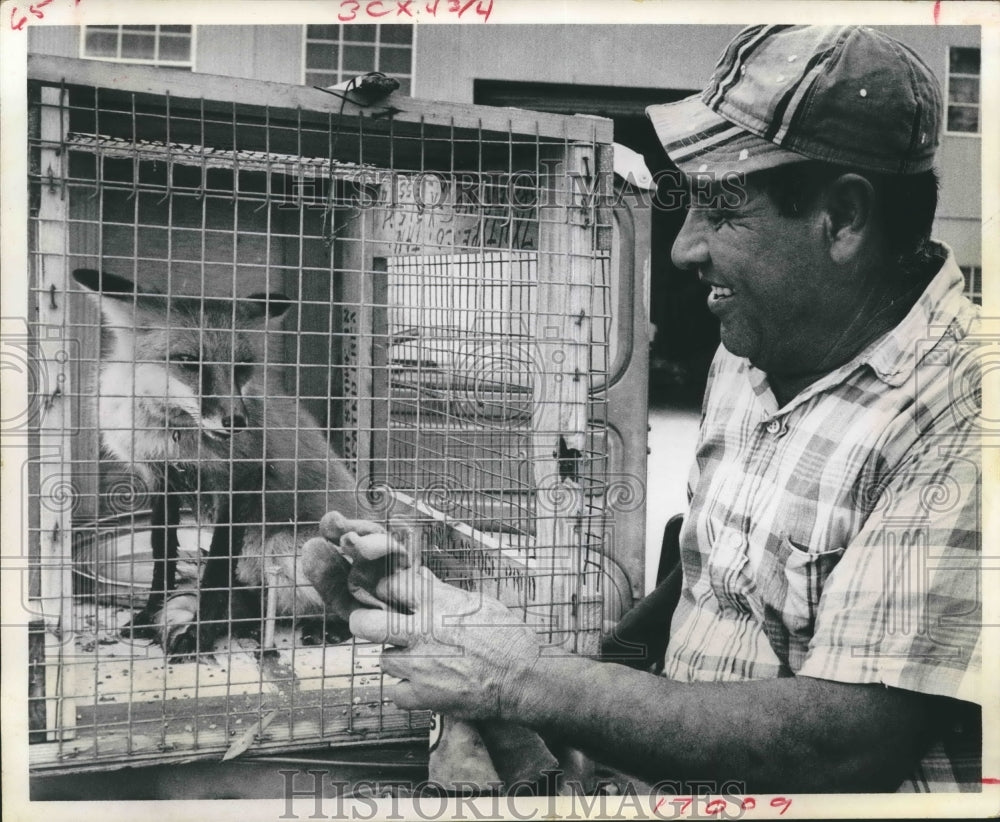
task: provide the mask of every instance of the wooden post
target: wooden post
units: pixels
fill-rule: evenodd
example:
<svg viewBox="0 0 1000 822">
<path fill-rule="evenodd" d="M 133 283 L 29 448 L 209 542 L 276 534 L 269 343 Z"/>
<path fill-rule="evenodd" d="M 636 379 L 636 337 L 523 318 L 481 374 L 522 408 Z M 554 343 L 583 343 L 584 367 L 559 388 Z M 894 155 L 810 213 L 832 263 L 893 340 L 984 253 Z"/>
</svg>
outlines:
<svg viewBox="0 0 1000 822">
<path fill-rule="evenodd" d="M 533 386 L 532 462 L 537 502 L 536 547 L 540 561 L 551 571 L 551 643 L 562 651 L 582 651 L 578 641 L 579 626 L 592 623 L 580 613 L 583 576 L 583 533 L 584 494 L 579 475 L 587 445 L 588 408 L 593 317 L 592 292 L 595 258 L 594 239 L 596 207 L 591 195 L 597 182 L 595 153 L 591 145 L 569 143 L 546 155 L 539 213 L 538 306 L 535 331 L 539 369 Z"/>
<path fill-rule="evenodd" d="M 377 483 L 393 484 L 389 469 L 391 464 L 390 411 L 390 356 L 391 343 L 389 318 L 387 261 L 385 257 L 374 257 L 365 294 L 372 299 L 366 306 L 371 322 L 368 343 L 370 351 L 371 393 L 371 428 L 370 451 L 367 456 L 369 469 L 367 475 Z M 386 499 L 390 505 L 392 500 Z"/>
<path fill-rule="evenodd" d="M 71 442 L 68 433 L 72 428 L 71 410 L 73 391 L 65 341 L 68 313 L 68 194 L 65 183 L 68 158 L 62 146 L 67 125 L 67 91 L 49 86 L 41 90 L 40 137 L 40 170 L 42 177 L 35 261 L 36 303 L 39 363 L 51 378 L 44 383 L 48 396 L 42 398 L 39 422 L 40 594 L 38 604 L 45 630 L 45 694 L 47 739 L 52 742 L 72 739 L 76 715 L 71 667 L 64 661 L 73 644 L 72 605 L 71 509 L 79 490 L 73 487 Z"/>
<path fill-rule="evenodd" d="M 365 343 L 373 322 L 373 278 L 372 211 L 359 207 L 344 219 L 342 234 L 338 234 L 335 250 L 336 267 L 335 280 L 336 303 L 340 308 L 340 322 L 337 330 L 343 335 L 341 344 L 343 377 L 343 419 L 336 422 L 344 427 L 343 438 L 344 454 L 355 473 L 359 489 L 367 488 L 371 474 L 372 442 L 374 424 L 372 346 Z"/>
</svg>

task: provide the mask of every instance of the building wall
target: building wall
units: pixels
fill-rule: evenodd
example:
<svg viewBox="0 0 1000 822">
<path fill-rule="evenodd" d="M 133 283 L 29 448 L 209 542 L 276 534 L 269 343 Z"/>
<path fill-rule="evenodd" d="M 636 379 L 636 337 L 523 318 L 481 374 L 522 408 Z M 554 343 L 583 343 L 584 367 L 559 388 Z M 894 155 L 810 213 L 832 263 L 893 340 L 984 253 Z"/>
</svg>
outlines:
<svg viewBox="0 0 1000 822">
<path fill-rule="evenodd" d="M 194 46 L 194 71 L 205 73 L 294 84 L 302 83 L 304 31 L 303 26 L 201 25 L 196 27 Z M 30 52 L 69 57 L 80 57 L 80 36 L 78 28 L 34 26 L 29 29 L 29 48 Z"/>
<path fill-rule="evenodd" d="M 80 52 L 80 36 L 78 27 L 58 26 L 30 26 L 28 30 L 28 49 L 30 53 L 47 54 L 65 57 L 78 57 Z"/>
<path fill-rule="evenodd" d="M 302 83 L 304 48 L 304 30 L 302 26 L 236 26 L 198 26 L 194 69 L 200 72 L 234 76 L 292 84 Z"/>
<path fill-rule="evenodd" d="M 700 89 L 725 45 L 740 30 L 740 26 L 681 26 L 639 25 L 603 26 L 567 25 L 523 26 L 504 26 L 502 37 L 488 27 L 427 27 L 420 30 L 416 69 L 419 93 L 423 97 L 472 103 L 475 78 L 619 86 L 667 87 L 678 89 Z"/>
<path fill-rule="evenodd" d="M 495 79 L 591 85 L 662 87 L 680 90 L 702 89 L 724 47 L 742 26 L 671 25 L 617 26 L 548 25 L 506 27 L 502 38 L 490 27 L 426 27 L 421 29 L 416 52 L 416 82 L 420 97 L 472 103 L 474 79 Z M 978 135 L 944 135 L 938 157 L 942 183 L 935 235 L 953 248 L 961 265 L 981 265 L 981 141 Z M 944 87 L 949 46 L 980 46 L 980 33 L 978 27 L 895 26 L 883 28 L 915 50 L 930 67 Z"/>
<path fill-rule="evenodd" d="M 476 79 L 695 90 L 702 87 L 722 50 L 741 26 L 669 25 L 590 26 L 553 24 L 541 26 L 420 26 L 415 40 L 415 91 L 421 98 L 472 103 Z M 195 71 L 289 83 L 301 83 L 304 33 L 302 26 L 198 26 L 195 42 Z M 935 234 L 953 247 L 962 265 L 981 265 L 981 139 L 974 135 L 944 135 L 939 157 L 943 185 Z M 886 28 L 921 55 L 944 85 L 949 45 L 980 46 L 980 35 L 977 27 L 900 26 Z M 79 34 L 76 28 L 39 26 L 30 28 L 31 51 L 73 57 L 79 56 Z"/>
</svg>

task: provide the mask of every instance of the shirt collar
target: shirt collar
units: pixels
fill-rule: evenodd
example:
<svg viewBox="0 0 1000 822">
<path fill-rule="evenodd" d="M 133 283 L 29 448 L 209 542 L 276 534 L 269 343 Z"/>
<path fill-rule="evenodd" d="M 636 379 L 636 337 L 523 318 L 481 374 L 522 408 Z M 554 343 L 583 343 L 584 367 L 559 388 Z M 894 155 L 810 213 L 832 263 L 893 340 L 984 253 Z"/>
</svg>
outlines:
<svg viewBox="0 0 1000 822">
<path fill-rule="evenodd" d="M 780 409 L 784 413 L 817 393 L 841 382 L 861 366 L 868 365 L 878 378 L 889 385 L 898 387 L 908 380 L 920 356 L 957 326 L 963 331 L 974 317 L 975 307 L 964 296 L 965 281 L 950 249 L 944 243 L 934 243 L 941 250 L 944 262 L 903 320 L 848 362 L 813 383 Z M 750 383 L 766 417 L 779 410 L 765 373 L 743 360 Z"/>
<path fill-rule="evenodd" d="M 950 249 L 942 244 L 938 244 L 946 255 L 941 267 L 908 313 L 899 324 L 875 341 L 848 365 L 853 368 L 866 363 L 882 381 L 893 386 L 901 385 L 911 376 L 920 356 L 939 341 L 943 335 L 952 331 L 957 320 L 971 321 L 973 309 L 970 302 L 963 296 L 965 281 Z"/>
</svg>

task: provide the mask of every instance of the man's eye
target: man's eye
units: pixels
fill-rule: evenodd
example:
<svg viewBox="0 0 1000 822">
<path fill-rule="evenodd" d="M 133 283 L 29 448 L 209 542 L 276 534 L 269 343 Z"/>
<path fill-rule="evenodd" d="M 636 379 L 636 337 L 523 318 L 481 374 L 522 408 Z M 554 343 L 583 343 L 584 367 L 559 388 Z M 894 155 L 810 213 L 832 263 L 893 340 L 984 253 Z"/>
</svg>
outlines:
<svg viewBox="0 0 1000 822">
<path fill-rule="evenodd" d="M 730 212 L 722 209 L 708 208 L 692 209 L 701 216 L 699 217 L 712 228 L 717 229 L 725 225 L 729 224 L 731 216 Z"/>
<path fill-rule="evenodd" d="M 727 211 L 721 210 L 714 210 L 707 213 L 707 218 L 711 226 L 718 228 L 729 224 L 731 215 Z"/>
</svg>

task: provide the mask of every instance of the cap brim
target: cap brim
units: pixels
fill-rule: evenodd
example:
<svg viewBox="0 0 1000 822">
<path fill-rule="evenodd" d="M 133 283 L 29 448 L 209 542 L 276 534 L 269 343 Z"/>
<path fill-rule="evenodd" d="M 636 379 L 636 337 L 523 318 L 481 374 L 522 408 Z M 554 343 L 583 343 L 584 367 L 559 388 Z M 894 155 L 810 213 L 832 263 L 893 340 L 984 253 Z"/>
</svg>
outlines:
<svg viewBox="0 0 1000 822">
<path fill-rule="evenodd" d="M 750 173 L 809 159 L 805 156 L 781 147 L 735 125 L 708 108 L 698 94 L 676 102 L 649 106 L 646 110 L 661 144 L 672 161 L 684 174 L 705 173 L 716 174 L 734 172 Z"/>
</svg>

